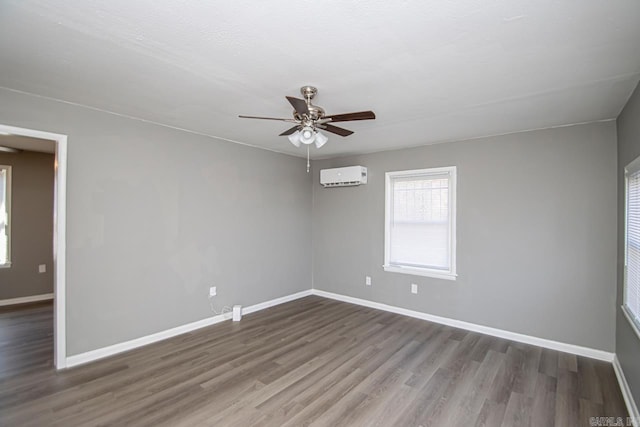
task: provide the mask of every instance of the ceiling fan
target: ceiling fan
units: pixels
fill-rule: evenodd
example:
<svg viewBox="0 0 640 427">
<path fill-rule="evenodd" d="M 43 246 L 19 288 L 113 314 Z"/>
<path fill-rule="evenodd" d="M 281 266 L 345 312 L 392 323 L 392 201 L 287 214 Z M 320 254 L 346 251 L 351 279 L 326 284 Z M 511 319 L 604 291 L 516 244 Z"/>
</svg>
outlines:
<svg viewBox="0 0 640 427">
<path fill-rule="evenodd" d="M 325 115 L 324 109 L 311 103 L 311 101 L 317 93 L 317 88 L 310 86 L 303 86 L 300 91 L 304 99 L 286 96 L 286 98 L 294 108 L 292 119 L 240 115 L 239 117 L 244 118 L 285 121 L 296 125 L 281 133 L 280 136 L 287 136 L 290 141 L 294 146 L 298 147 L 302 144 L 309 145 L 314 143 L 318 149 L 323 146 L 329 139 L 319 131 L 322 130 L 345 137 L 354 133 L 351 131 L 334 125 L 331 123 L 350 121 L 375 119 L 375 115 L 373 111 L 365 111 L 331 115 Z"/>
</svg>

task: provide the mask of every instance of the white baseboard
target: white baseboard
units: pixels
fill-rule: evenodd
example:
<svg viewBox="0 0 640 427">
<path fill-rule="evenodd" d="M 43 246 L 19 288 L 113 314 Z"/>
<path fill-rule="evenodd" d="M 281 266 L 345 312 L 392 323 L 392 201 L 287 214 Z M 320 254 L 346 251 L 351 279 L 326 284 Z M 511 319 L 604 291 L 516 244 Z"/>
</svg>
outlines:
<svg viewBox="0 0 640 427">
<path fill-rule="evenodd" d="M 312 290 L 311 289 L 303 291 L 297 293 L 278 298 L 268 301 L 250 306 L 244 307 L 242 310 L 242 314 L 245 315 L 271 307 L 301 298 L 312 295 Z"/>
<path fill-rule="evenodd" d="M 614 356 L 613 365 L 614 370 L 629 414 L 634 427 L 640 427 L 640 413 L 636 404 L 625 376 L 617 356 Z"/>
<path fill-rule="evenodd" d="M 403 315 L 480 333 L 560 351 L 610 362 L 614 361 L 614 353 L 531 336 L 434 315 L 389 305 L 315 289 L 311 289 L 250 306 L 244 307 L 242 311 L 243 315 L 248 314 L 291 301 L 311 295 L 315 295 Z M 66 367 L 72 367 L 100 359 L 189 332 L 227 320 L 231 318 L 231 312 L 223 315 L 215 316 L 149 335 L 80 354 L 66 357 Z"/>
<path fill-rule="evenodd" d="M 434 315 L 362 299 L 328 292 L 316 289 L 313 289 L 311 294 L 323 297 L 359 305 L 416 318 L 471 331 L 546 348 L 605 361 L 609 362 L 613 362 L 614 358 L 614 353 L 536 337 L 476 324 L 444 317 Z"/>
<path fill-rule="evenodd" d="M 66 367 L 70 368 L 141 347 L 153 343 L 186 333 L 227 320 L 231 319 L 231 313 L 225 313 L 173 328 L 138 338 L 98 349 L 75 355 L 66 358 Z M 243 308 L 243 314 L 248 314 L 307 296 L 311 295 L 311 290 L 307 290 Z"/>
<path fill-rule="evenodd" d="M 69 368 L 107 357 L 163 340 L 201 328 L 215 324 L 231 318 L 230 313 L 211 317 L 156 333 L 120 343 L 75 355 L 66 358 L 66 367 Z"/>
<path fill-rule="evenodd" d="M 55 297 L 53 293 L 43 294 L 23 297 L 8 299 L 0 300 L 0 306 L 4 306 L 22 304 L 37 302 L 42 301 L 51 300 Z"/>
</svg>

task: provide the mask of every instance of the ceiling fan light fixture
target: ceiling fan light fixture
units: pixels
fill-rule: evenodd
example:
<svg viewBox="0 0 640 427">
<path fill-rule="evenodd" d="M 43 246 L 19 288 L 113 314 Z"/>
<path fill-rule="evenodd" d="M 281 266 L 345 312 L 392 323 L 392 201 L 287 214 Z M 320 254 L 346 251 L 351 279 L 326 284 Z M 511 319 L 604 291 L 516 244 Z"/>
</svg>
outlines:
<svg viewBox="0 0 640 427">
<path fill-rule="evenodd" d="M 328 137 L 320 132 L 318 131 L 316 134 L 315 141 L 315 145 L 318 149 L 325 145 L 328 140 Z"/>
<path fill-rule="evenodd" d="M 300 142 L 303 144 L 308 145 L 313 143 L 316 137 L 316 133 L 313 128 L 309 126 L 305 126 L 300 132 Z"/>
<path fill-rule="evenodd" d="M 288 135 L 289 142 L 290 141 L 295 147 L 299 148 L 301 144 L 300 137 L 301 137 L 300 132 L 301 131 L 297 131 L 290 135 Z"/>
</svg>

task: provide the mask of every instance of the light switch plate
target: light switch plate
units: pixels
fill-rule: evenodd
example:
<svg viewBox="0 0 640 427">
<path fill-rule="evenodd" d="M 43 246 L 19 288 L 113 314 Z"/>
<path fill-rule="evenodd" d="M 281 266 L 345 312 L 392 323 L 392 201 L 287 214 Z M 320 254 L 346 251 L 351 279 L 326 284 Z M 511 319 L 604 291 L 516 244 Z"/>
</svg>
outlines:
<svg viewBox="0 0 640 427">
<path fill-rule="evenodd" d="M 39 274 L 40 273 L 45 273 L 46 271 L 46 264 L 40 264 L 38 267 Z"/>
<path fill-rule="evenodd" d="M 371 278 L 370 276 L 366 276 L 365 279 L 365 285 L 367 286 L 371 286 Z"/>
<path fill-rule="evenodd" d="M 411 284 L 411 293 L 416 294 L 418 293 L 418 285 L 416 284 Z"/>
</svg>

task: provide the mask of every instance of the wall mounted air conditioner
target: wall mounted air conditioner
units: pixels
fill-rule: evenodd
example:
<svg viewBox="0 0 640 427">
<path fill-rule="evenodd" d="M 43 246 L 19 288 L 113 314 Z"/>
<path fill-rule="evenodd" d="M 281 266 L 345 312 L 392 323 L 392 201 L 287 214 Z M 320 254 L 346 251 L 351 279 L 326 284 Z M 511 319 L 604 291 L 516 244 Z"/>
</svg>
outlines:
<svg viewBox="0 0 640 427">
<path fill-rule="evenodd" d="M 360 166 L 352 166 L 347 167 L 328 169 L 324 169 L 320 171 L 320 183 L 325 187 L 355 186 L 367 183 L 367 168 Z"/>
</svg>

